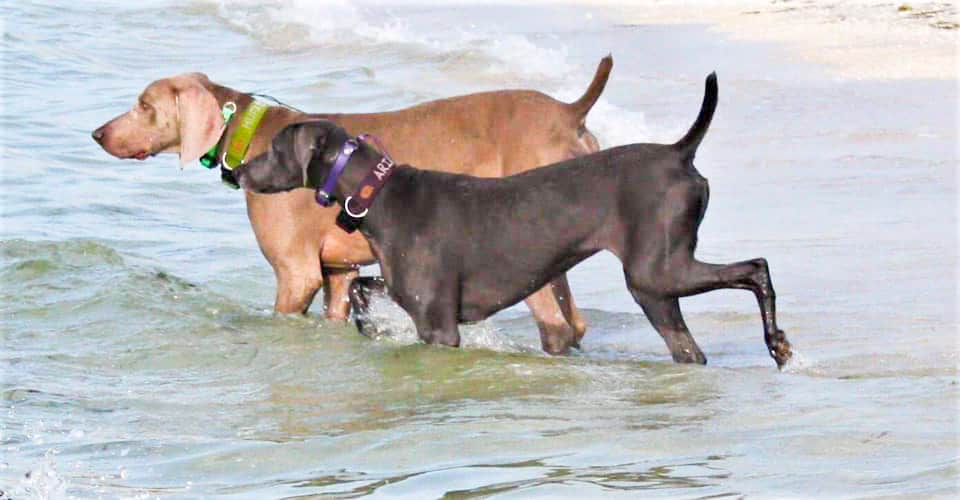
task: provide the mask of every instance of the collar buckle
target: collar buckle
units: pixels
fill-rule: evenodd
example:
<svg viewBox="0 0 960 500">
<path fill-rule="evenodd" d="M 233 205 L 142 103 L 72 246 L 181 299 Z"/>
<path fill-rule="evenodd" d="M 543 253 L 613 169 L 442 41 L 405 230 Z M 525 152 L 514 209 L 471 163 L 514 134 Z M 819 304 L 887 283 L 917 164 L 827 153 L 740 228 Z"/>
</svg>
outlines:
<svg viewBox="0 0 960 500">
<path fill-rule="evenodd" d="M 381 157 L 375 166 L 369 170 L 352 196 L 348 196 L 343 203 L 343 207 L 336 220 L 337 225 L 346 232 L 350 233 L 357 230 L 362 224 L 377 196 L 395 170 L 396 164 L 376 137 L 366 134 L 358 136 L 359 141 L 367 142 L 371 139 L 376 145 Z"/>
</svg>

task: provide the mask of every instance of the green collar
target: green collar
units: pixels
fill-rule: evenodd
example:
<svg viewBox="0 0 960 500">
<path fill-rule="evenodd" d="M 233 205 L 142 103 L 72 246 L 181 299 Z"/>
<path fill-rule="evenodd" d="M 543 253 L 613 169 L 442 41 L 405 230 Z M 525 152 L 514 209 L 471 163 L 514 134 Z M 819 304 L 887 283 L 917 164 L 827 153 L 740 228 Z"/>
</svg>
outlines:
<svg viewBox="0 0 960 500">
<path fill-rule="evenodd" d="M 241 165 L 246 155 L 251 141 L 254 136 L 265 113 L 270 106 L 255 99 L 244 111 L 240 119 L 239 126 L 230 139 L 227 150 L 222 156 L 218 156 L 220 140 L 200 159 L 200 163 L 207 168 L 215 168 L 218 164 L 227 170 L 232 170 L 236 167 Z M 224 104 L 222 111 L 224 122 L 224 134 L 231 119 L 236 111 L 236 105 L 232 101 Z"/>
</svg>

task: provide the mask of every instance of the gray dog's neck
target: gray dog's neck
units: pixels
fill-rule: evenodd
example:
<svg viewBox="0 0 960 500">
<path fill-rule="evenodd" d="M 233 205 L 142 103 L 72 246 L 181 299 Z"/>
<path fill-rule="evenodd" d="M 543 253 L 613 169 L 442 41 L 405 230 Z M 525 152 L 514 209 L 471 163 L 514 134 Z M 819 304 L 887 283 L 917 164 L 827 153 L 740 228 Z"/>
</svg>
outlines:
<svg viewBox="0 0 960 500">
<path fill-rule="evenodd" d="M 362 141 L 358 141 L 359 146 L 353 153 L 336 182 L 336 185 L 331 195 L 342 204 L 348 196 L 353 196 L 360 187 L 367 174 L 380 162 L 383 157 L 377 150 Z M 316 188 L 323 188 L 331 174 L 336 160 L 339 155 L 346 139 L 333 145 L 328 144 L 323 150 L 315 153 L 307 168 L 307 185 Z M 393 168 L 410 167 L 397 165 Z"/>
</svg>

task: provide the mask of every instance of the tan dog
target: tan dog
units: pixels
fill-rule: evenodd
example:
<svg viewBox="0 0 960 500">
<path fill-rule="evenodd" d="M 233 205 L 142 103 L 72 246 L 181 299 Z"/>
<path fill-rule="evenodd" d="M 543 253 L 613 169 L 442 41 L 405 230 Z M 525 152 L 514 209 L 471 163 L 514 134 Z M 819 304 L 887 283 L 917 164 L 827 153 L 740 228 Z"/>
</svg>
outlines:
<svg viewBox="0 0 960 500">
<path fill-rule="evenodd" d="M 361 114 L 304 114 L 281 107 L 271 107 L 264 116 L 245 158 L 249 160 L 266 150 L 272 137 L 287 125 L 313 117 L 334 121 L 352 134 L 368 133 L 379 137 L 396 161 L 452 172 L 489 177 L 502 177 L 600 150 L 597 141 L 585 126 L 585 117 L 602 92 L 613 64 L 609 55 L 600 62 L 593 80 L 583 96 L 573 103 L 563 103 L 537 91 L 509 90 L 479 93 L 433 101 L 397 111 Z M 247 209 L 259 246 L 278 277 L 275 310 L 281 313 L 304 313 L 324 283 L 327 318 L 343 320 L 349 316 L 348 287 L 357 274 L 357 266 L 375 263 L 369 245 L 359 233 L 347 234 L 334 225 L 339 206 L 324 208 L 315 203 L 313 190 L 299 189 L 284 194 L 262 195 L 246 192 Z M 144 159 L 159 153 L 179 153 L 182 164 L 194 162 L 219 141 L 225 146 L 241 121 L 233 118 L 224 133 L 221 106 L 228 101 L 236 102 L 238 117 L 254 99 L 248 95 L 214 83 L 201 73 L 192 73 L 154 81 L 144 90 L 131 110 L 114 118 L 93 132 L 93 138 L 109 153 L 120 158 Z M 586 328 L 572 298 L 565 275 L 525 299 L 539 326 L 543 347 L 550 353 L 573 338 L 578 343 Z"/>
</svg>

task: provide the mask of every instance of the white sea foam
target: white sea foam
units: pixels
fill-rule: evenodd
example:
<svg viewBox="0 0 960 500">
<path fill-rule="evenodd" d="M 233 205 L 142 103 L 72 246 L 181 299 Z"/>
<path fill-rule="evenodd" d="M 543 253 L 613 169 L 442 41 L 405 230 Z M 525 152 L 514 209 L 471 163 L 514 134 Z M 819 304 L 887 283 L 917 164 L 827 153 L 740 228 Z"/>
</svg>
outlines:
<svg viewBox="0 0 960 500">
<path fill-rule="evenodd" d="M 324 57 L 323 64 L 333 67 L 362 64 L 373 69 L 374 78 L 383 79 L 381 68 L 389 68 L 391 76 L 401 76 L 383 84 L 418 96 L 439 98 L 471 91 L 502 88 L 531 88 L 541 90 L 567 103 L 579 98 L 587 87 L 601 55 L 586 61 L 573 59 L 564 40 L 537 38 L 531 34 L 509 32 L 489 19 L 479 19 L 446 25 L 413 9 L 397 8 L 365 2 L 289 0 L 202 0 L 215 8 L 216 14 L 233 28 L 250 36 L 274 50 L 316 52 Z M 651 130 L 642 111 L 622 108 L 601 97 L 588 116 L 588 126 L 604 147 L 647 141 L 675 140 L 688 124 L 665 127 L 661 130 Z M 615 82 L 617 70 L 615 66 L 611 80 Z"/>
<path fill-rule="evenodd" d="M 29 499 L 42 500 L 66 497 L 68 481 L 57 471 L 57 464 L 54 451 L 49 450 L 41 461 L 35 464 L 29 471 L 25 473 L 19 484 L 10 492 L 10 499 Z M 0 493 L 0 499 L 4 498 Z"/>
<path fill-rule="evenodd" d="M 401 13 L 386 6 L 343 1 L 275 0 L 261 1 L 239 0 L 216 0 L 217 15 L 234 28 L 256 37 L 274 49 L 297 50 L 314 47 L 347 49 L 350 55 L 363 55 L 369 51 L 385 49 L 402 51 L 418 60 L 434 58 L 446 62 L 453 61 L 466 64 L 474 76 L 488 77 L 510 75 L 523 78 L 550 77 L 565 73 L 571 69 L 565 48 L 550 48 L 535 44 L 523 35 L 504 33 L 476 24 L 456 24 L 444 25 L 434 22 L 428 25 L 415 18 L 415 11 Z"/>
</svg>

